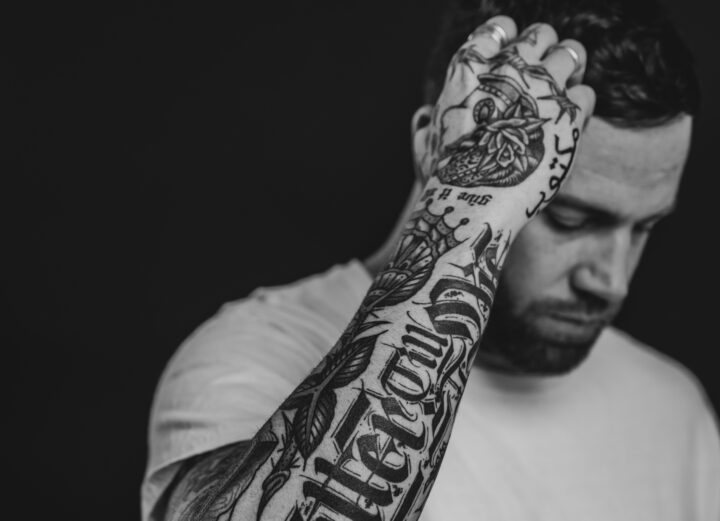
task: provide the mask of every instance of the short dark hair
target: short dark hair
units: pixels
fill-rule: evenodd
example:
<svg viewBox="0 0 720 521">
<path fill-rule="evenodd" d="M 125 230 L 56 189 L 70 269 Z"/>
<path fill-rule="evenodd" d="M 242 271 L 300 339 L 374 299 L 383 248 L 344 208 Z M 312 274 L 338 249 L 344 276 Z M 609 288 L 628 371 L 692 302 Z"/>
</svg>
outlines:
<svg viewBox="0 0 720 521">
<path fill-rule="evenodd" d="M 450 0 L 440 23 L 440 32 L 427 65 L 424 89 L 424 101 L 431 104 L 436 101 L 444 82 L 445 72 L 453 54 L 476 27 L 491 17 L 500 14 L 512 17 L 520 30 L 535 22 L 547 22 L 555 28 L 560 39 L 573 38 L 584 44 L 588 57 L 584 82 L 595 90 L 597 97 L 595 115 L 617 126 L 628 127 L 646 127 L 660 125 L 683 113 L 696 115 L 700 102 L 700 87 L 694 70 L 692 55 L 663 9 L 655 0 Z"/>
</svg>

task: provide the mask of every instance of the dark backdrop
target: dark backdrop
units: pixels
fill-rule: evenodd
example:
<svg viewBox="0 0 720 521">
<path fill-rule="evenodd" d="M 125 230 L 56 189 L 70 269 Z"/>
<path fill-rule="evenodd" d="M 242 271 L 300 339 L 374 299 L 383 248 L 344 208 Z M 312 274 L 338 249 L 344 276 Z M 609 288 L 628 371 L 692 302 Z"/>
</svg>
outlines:
<svg viewBox="0 0 720 521">
<path fill-rule="evenodd" d="M 176 2 L 172 7 L 136 2 L 60 2 L 30 5 L 4 17 L 2 75 L 13 96 L 3 121 L 11 123 L 2 156 L 20 161 L 3 170 L 3 351 L 11 358 L 2 365 L 12 386 L 3 472 L 17 488 L 7 501 L 22 508 L 28 518 L 128 520 L 138 517 L 138 491 L 146 456 L 146 424 L 154 385 L 166 361 L 184 337 L 226 301 L 241 297 L 256 286 L 283 283 L 373 251 L 396 217 L 410 185 L 409 119 L 420 100 L 419 85 L 440 1 L 270 2 L 253 8 L 238 0 L 218 3 Z M 717 408 L 720 400 L 714 355 L 718 253 L 713 243 L 717 194 L 710 188 L 716 172 L 717 93 L 720 89 L 717 20 L 704 13 L 702 0 L 686 0 L 671 7 L 698 58 L 705 99 L 677 215 L 659 229 L 649 246 L 619 324 L 641 339 L 680 360 L 699 376 Z"/>
</svg>

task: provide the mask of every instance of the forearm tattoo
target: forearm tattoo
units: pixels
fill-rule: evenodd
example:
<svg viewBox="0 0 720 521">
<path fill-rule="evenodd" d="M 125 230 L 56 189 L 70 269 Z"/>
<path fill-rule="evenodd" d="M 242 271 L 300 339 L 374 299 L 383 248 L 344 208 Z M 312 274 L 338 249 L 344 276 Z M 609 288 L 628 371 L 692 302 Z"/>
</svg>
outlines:
<svg viewBox="0 0 720 521">
<path fill-rule="evenodd" d="M 533 217 L 557 192 L 575 156 L 579 133 L 576 129 L 569 144 L 554 127 L 567 115 L 568 125 L 575 123 L 578 108 L 542 67 L 528 65 L 513 47 L 487 60 L 471 46 L 460 50 L 452 61 L 448 75 L 482 66 L 476 85 L 460 102 L 433 110 L 433 132 L 428 134 L 427 148 L 433 156 L 432 170 L 436 181 L 421 197 L 422 204 L 409 219 L 393 258 L 374 281 L 352 322 L 317 368 L 296 388 L 240 455 L 231 448 L 216 451 L 194 466 L 180 491 L 179 519 L 186 521 L 235 519 L 309 521 L 347 520 L 360 521 L 400 521 L 417 518 L 432 487 L 446 449 L 454 417 L 490 311 L 500 271 L 509 247 L 512 232 L 469 220 L 470 207 L 489 205 L 494 195 L 477 191 L 478 186 L 492 190 L 520 185 L 546 161 L 559 173 L 550 177 L 537 205 L 524 212 Z M 530 82 L 546 83 L 548 95 L 532 97 L 529 93 Z M 542 114 L 537 99 L 556 104 L 556 111 Z M 545 132 L 554 133 L 554 149 L 547 158 Z M 451 124 L 459 119 L 472 122 L 472 127 L 460 131 Z M 536 35 L 530 30 L 523 36 L 531 45 Z M 512 67 L 514 78 L 503 72 Z"/>
<path fill-rule="evenodd" d="M 354 319 L 331 352 L 281 406 L 279 414 L 261 429 L 242 459 L 228 450 L 205 459 L 192 473 L 184 493 L 192 497 L 179 518 L 185 520 L 230 520 L 253 482 L 260 496 L 255 513 L 247 519 L 327 520 L 332 519 L 371 520 L 391 519 L 402 520 L 422 509 L 444 454 L 456 408 L 467 380 L 473 355 L 487 320 L 500 268 L 511 239 L 486 225 L 469 245 L 470 256 L 466 264 L 450 266 L 449 272 L 429 282 L 440 257 L 461 245 L 456 232 L 468 222 L 462 218 L 453 226 L 449 221 L 454 207 L 446 207 L 440 215 L 430 210 L 434 199 L 429 199 L 410 219 L 393 260 L 375 280 Z M 268 508 L 293 477 L 300 483 L 298 500 L 284 516 Z M 400 326 L 389 327 L 388 311 L 400 309 L 405 313 Z M 338 394 L 351 401 L 348 407 L 338 407 Z M 366 377 L 371 361 L 383 366 Z"/>
</svg>

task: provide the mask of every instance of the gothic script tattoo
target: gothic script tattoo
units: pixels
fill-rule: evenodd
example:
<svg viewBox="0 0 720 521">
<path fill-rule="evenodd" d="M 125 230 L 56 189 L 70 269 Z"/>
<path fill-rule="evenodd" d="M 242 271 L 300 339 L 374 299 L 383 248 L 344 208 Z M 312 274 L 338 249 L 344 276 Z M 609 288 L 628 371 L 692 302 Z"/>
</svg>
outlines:
<svg viewBox="0 0 720 521">
<path fill-rule="evenodd" d="M 358 521 L 402 521 L 414 518 L 421 510 L 433 484 L 446 449 L 451 427 L 488 314 L 511 237 L 485 224 L 472 242 L 458 239 L 458 231 L 469 223 L 467 218 L 453 219 L 454 207 L 433 211 L 434 199 L 428 198 L 409 220 L 391 263 L 375 280 L 354 319 L 331 352 L 282 405 L 278 414 L 267 423 L 242 455 L 230 447 L 195 465 L 182 493 L 188 498 L 179 519 L 223 521 L 232 519 L 253 481 L 260 498 L 252 519 L 287 519 L 293 521 L 327 521 L 334 518 Z M 300 480 L 300 496 L 287 511 L 283 501 L 272 504 L 293 477 Z M 469 253 L 466 263 L 445 265 L 444 272 L 436 274 L 439 259 L 464 244 Z M 390 311 L 401 311 L 405 319 L 391 328 L 385 318 Z M 371 361 L 378 367 L 370 378 L 367 374 Z M 339 407 L 339 392 L 348 405 Z"/>
<path fill-rule="evenodd" d="M 358 371 L 355 387 L 349 377 L 343 379 L 344 391 L 352 390 L 354 400 L 332 430 L 326 429 L 324 418 L 334 416 L 335 402 L 329 399 L 320 427 L 308 430 L 306 419 L 287 431 L 302 441 L 320 431 L 332 450 L 314 458 L 312 450 L 301 452 L 302 468 L 306 469 L 302 491 L 305 498 L 289 514 L 289 520 L 321 521 L 338 518 L 361 521 L 401 520 L 412 519 L 422 508 L 432 486 L 446 448 L 452 422 L 466 382 L 472 361 L 488 316 L 500 268 L 508 248 L 509 238 L 500 233 L 495 236 L 487 224 L 471 246 L 472 262 L 454 268 L 456 273 L 442 276 L 422 298 L 426 299 L 422 313 L 418 314 L 416 306 L 408 312 L 402 335 L 388 336 L 385 331 L 371 335 L 363 332 L 376 327 L 373 316 L 418 296 L 438 258 L 458 245 L 455 229 L 467 223 L 462 219 L 453 228 L 446 219 L 454 211 L 450 206 L 441 215 L 431 212 L 428 205 L 414 215 L 393 260 L 369 291 L 347 343 L 337 348 L 327 364 L 310 377 L 286 403 L 287 408 L 296 407 L 299 397 L 312 395 L 318 404 L 327 400 L 322 396 L 337 386 L 318 383 L 327 380 L 328 367 L 336 367 L 333 361 L 350 351 L 361 352 L 354 346 L 364 340 L 366 345 L 382 343 L 391 348 L 378 381 L 363 381 Z M 285 471 L 278 462 L 268 480 Z M 347 365 L 367 367 L 367 362 Z M 295 415 L 307 416 L 300 408 Z"/>
<path fill-rule="evenodd" d="M 280 520 L 285 521 L 414 521 L 418 517 L 429 494 L 445 454 L 454 418 L 488 319 L 502 267 L 511 241 L 511 233 L 482 221 L 470 224 L 477 206 L 484 206 L 493 200 L 492 189 L 471 190 L 476 187 L 507 187 L 524 182 L 546 158 L 544 125 L 553 130 L 552 118 L 540 117 L 537 98 L 555 102 L 559 111 L 555 124 L 566 115 L 574 123 L 578 110 L 543 67 L 528 65 L 512 46 L 487 60 L 470 45 L 456 53 L 449 71 L 484 65 L 469 95 L 465 89 L 455 99 L 456 105 L 433 110 L 427 144 L 433 156 L 431 187 L 420 197 L 422 203 L 408 221 L 390 263 L 375 278 L 352 321 L 321 363 L 301 382 L 249 444 L 234 444 L 194 461 L 173 498 L 180 521 Z M 535 207 L 526 210 L 527 217 L 535 216 L 556 193 L 567 176 L 577 149 L 579 131 L 574 129 L 569 147 L 557 130 L 550 169 L 559 168 L 560 173 L 551 176 Z M 529 95 L 529 84 L 538 81 L 548 85 L 550 95 L 540 98 Z M 535 46 L 538 31 L 530 28 L 521 40 Z M 451 120 L 472 121 L 472 129 L 461 132 Z"/>
<path fill-rule="evenodd" d="M 304 465 L 326 435 L 334 419 L 337 404 L 335 389 L 344 388 L 364 373 L 372 356 L 378 337 L 385 332 L 382 328 L 387 322 L 372 317 L 378 310 L 403 303 L 414 296 L 427 282 L 439 257 L 460 243 L 455 236 L 455 229 L 448 224 L 446 217 L 454 210 L 448 206 L 440 216 L 429 211 L 433 200 L 428 198 L 425 207 L 415 212 L 409 220 L 394 257 L 387 267 L 375 280 L 353 321 L 321 366 L 303 382 L 280 408 L 296 411 L 291 425 L 285 417 L 286 433 L 283 454 L 263 484 L 263 495 L 259 506 L 258 518 L 268 502 L 288 480 L 290 475 L 289 469 L 299 451 Z M 467 225 L 467 219 L 462 219 L 457 226 Z"/>
</svg>

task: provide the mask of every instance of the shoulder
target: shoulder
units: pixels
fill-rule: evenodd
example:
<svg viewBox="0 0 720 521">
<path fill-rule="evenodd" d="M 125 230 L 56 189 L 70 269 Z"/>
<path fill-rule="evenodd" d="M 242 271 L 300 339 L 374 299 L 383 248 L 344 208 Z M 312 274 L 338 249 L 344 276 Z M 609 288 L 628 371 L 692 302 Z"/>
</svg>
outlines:
<svg viewBox="0 0 720 521">
<path fill-rule="evenodd" d="M 210 450 L 220 438 L 232 441 L 251 437 L 258 425 L 321 359 L 337 339 L 349 321 L 365 290 L 363 277 L 368 278 L 356 261 L 284 286 L 258 289 L 245 299 L 225 304 L 217 314 L 198 327 L 179 348 L 168 363 L 161 377 L 155 395 L 150 421 L 151 465 L 161 465 L 181 453 L 186 457 L 188 451 L 178 450 L 178 446 L 192 444 L 194 453 L 197 449 Z"/>
<path fill-rule="evenodd" d="M 167 375 L 182 367 L 199 362 L 203 364 L 218 363 L 226 367 L 239 363 L 245 367 L 252 362 L 265 360 L 269 353 L 299 352 L 313 357 L 324 354 L 322 347 L 335 341 L 351 318 L 369 285 L 369 277 L 359 262 L 352 261 L 346 264 L 335 266 L 325 272 L 307 277 L 289 284 L 271 287 L 260 287 L 245 298 L 224 304 L 218 312 L 195 330 L 180 347 L 165 369 Z"/>
<path fill-rule="evenodd" d="M 704 390 L 697 378 L 679 362 L 617 329 L 608 328 L 599 339 L 596 367 L 603 367 L 601 382 L 606 383 L 601 392 L 612 395 L 612 407 L 605 410 L 614 425 L 620 426 L 619 435 L 623 443 L 632 448 L 629 458 L 644 455 L 657 483 L 664 483 L 668 490 L 684 487 L 692 491 L 692 500 L 698 513 L 698 519 L 717 519 L 720 512 L 720 497 L 717 493 L 720 482 L 720 438 L 716 416 Z"/>
<path fill-rule="evenodd" d="M 284 286 L 259 288 L 246 298 L 225 304 L 217 314 L 198 327 L 179 348 L 168 363 L 159 381 L 152 407 L 149 429 L 149 458 L 143 488 L 143 518 L 147 519 L 155 503 L 178 471 L 181 461 L 231 443 L 250 439 L 281 402 L 323 357 L 337 339 L 357 308 L 371 282 L 368 274 L 358 261 L 350 262 Z"/>
<path fill-rule="evenodd" d="M 598 388 L 595 392 L 607 397 L 607 415 L 618 425 L 623 425 L 623 435 L 628 442 L 637 447 L 642 447 L 662 458 L 675 458 L 677 463 L 703 460 L 707 463 L 695 463 L 696 466 L 705 466 L 712 460 L 713 473 L 720 472 L 720 440 L 714 410 L 701 384 L 694 374 L 676 360 L 641 342 L 626 333 L 614 328 L 608 328 L 599 339 L 596 351 L 594 375 L 598 378 L 590 385 Z"/>
<path fill-rule="evenodd" d="M 686 420 L 693 422 L 700 417 L 705 417 L 713 413 L 705 392 L 697 377 L 687 368 L 675 359 L 640 341 L 623 331 L 613 327 L 607 327 L 598 342 L 599 357 L 612 376 L 612 380 L 625 388 L 627 399 L 652 410 L 656 409 L 665 415 L 684 416 Z"/>
</svg>

